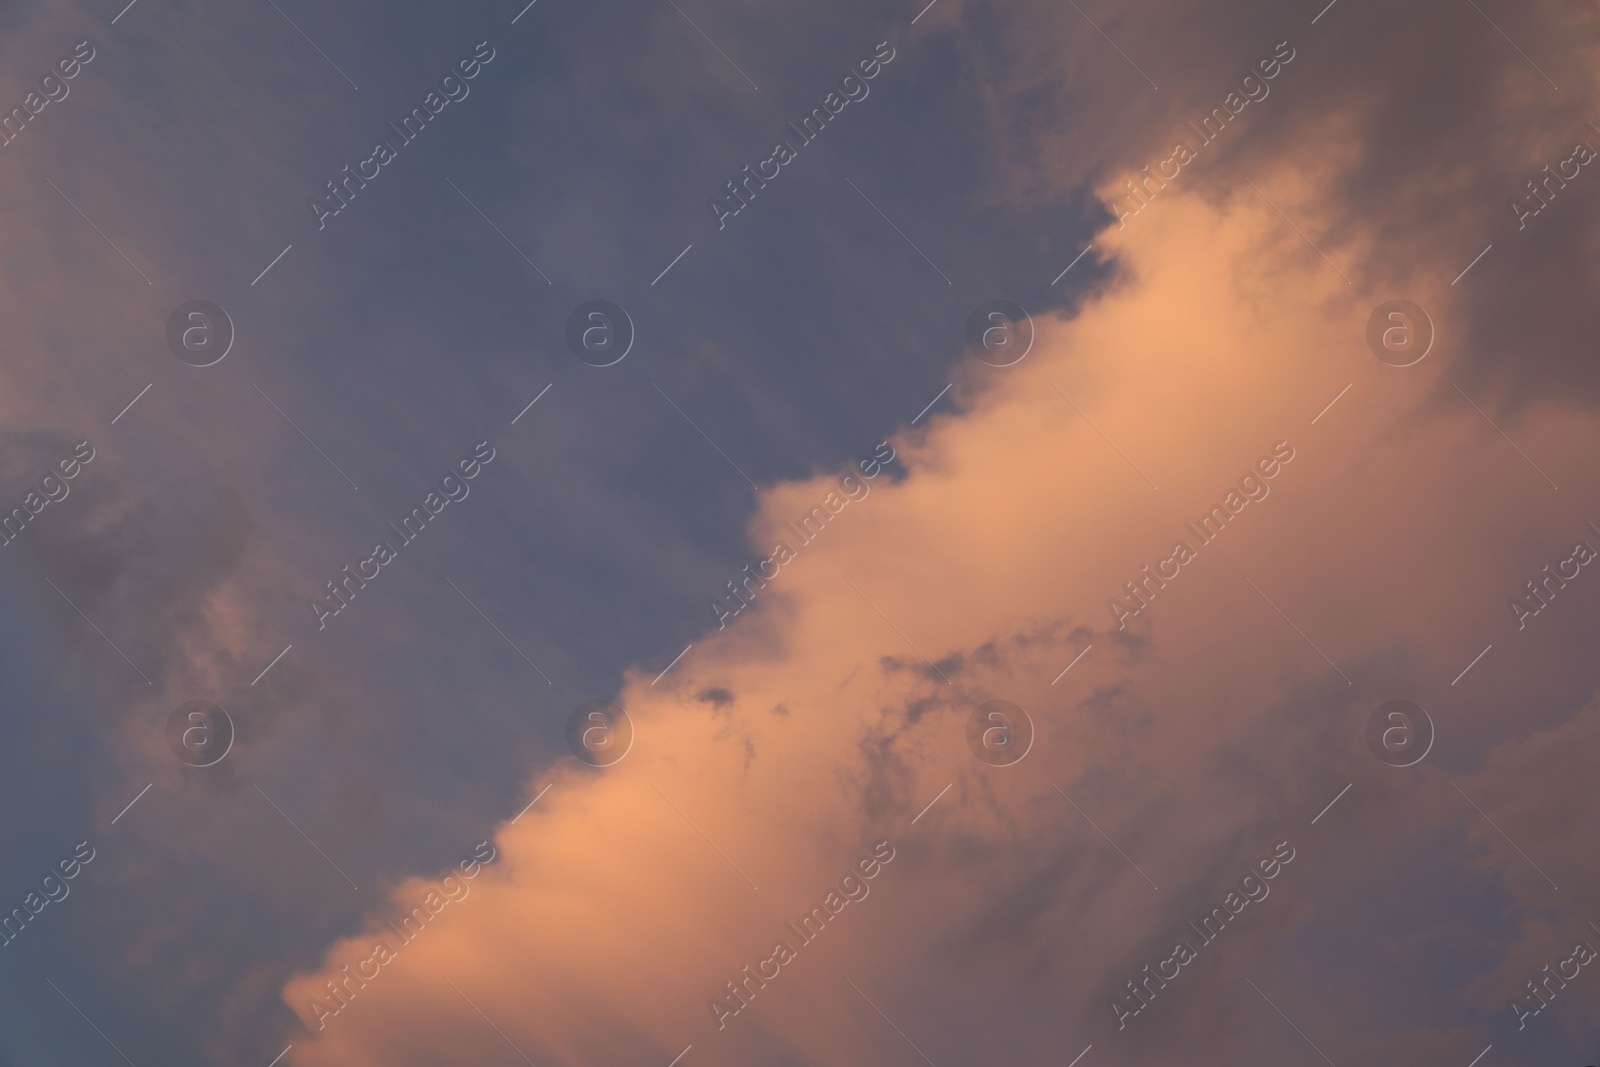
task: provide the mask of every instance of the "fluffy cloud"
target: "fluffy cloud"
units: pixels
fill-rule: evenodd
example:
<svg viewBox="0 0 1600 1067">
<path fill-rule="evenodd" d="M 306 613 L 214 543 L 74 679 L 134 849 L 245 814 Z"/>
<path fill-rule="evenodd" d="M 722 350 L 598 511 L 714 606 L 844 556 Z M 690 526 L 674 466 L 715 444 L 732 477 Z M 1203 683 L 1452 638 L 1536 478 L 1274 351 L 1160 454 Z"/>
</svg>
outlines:
<svg viewBox="0 0 1600 1067">
<path fill-rule="evenodd" d="M 1437 799 L 1440 775 L 1387 768 L 1363 748 L 1366 716 L 1382 699 L 1403 694 L 1429 705 L 1458 766 L 1492 714 L 1466 692 L 1491 692 L 1522 655 L 1501 601 L 1520 584 L 1525 546 L 1564 537 L 1564 502 L 1469 405 L 1434 402 L 1452 367 L 1448 348 L 1403 371 L 1376 361 L 1361 340 L 1373 298 L 1360 298 L 1251 191 L 1217 205 L 1177 190 L 1160 213 L 1107 238 L 1125 280 L 1074 319 L 1042 321 L 1035 353 L 1014 368 L 968 367 L 955 388 L 961 410 L 897 441 L 907 476 L 846 511 L 728 631 L 703 638 L 664 680 L 633 674 L 619 699 L 638 726 L 633 752 L 603 772 L 565 761 L 536 774 L 528 789 L 551 788 L 531 811 L 494 834 L 503 858 L 473 894 L 319 1032 L 308 1005 L 343 963 L 367 952 L 382 926 L 334 944 L 323 968 L 290 982 L 284 999 L 314 1029 L 295 1044 L 300 1063 L 424 1063 L 448 1054 L 509 1055 L 507 1039 L 536 1063 L 708 1056 L 855 1063 L 909 1052 L 884 1015 L 936 1061 L 1011 1062 L 1074 1054 L 1091 1041 L 1116 1063 L 1203 1046 L 1213 1057 L 1278 1049 L 1280 1019 L 1242 979 L 1252 976 L 1337 1059 L 1388 1040 L 1441 1051 L 1469 1047 L 1485 1023 L 1465 991 L 1441 990 L 1446 1017 L 1432 1034 L 1345 1036 L 1363 995 L 1306 985 L 1310 964 L 1284 946 L 1360 918 L 1331 887 L 1363 880 L 1340 867 L 1359 845 L 1383 852 L 1478 829 L 1476 812 Z M 1241 874 L 1285 840 L 1301 857 L 1201 960 L 1120 1034 L 1109 1006 L 1144 964 L 1170 954 L 1169 935 L 1219 903 Z M 722 1030 L 705 1003 L 773 947 L 845 867 L 885 839 L 898 858 Z M 1295 456 L 1123 631 L 1105 602 L 1155 561 L 1274 444 L 1285 440 Z M 965 749 L 966 718 L 994 697 L 1023 705 L 1039 732 L 1032 753 L 1014 768 L 987 767 Z M 1594 419 L 1544 411 L 1516 425 L 1518 444 L 1560 480 L 1597 435 Z M 763 552 L 832 481 L 824 477 L 764 492 L 750 542 Z M 1443 285 L 1413 291 L 1448 329 L 1455 309 Z M 1449 680 L 1491 639 L 1498 652 L 1453 690 Z M 1411 803 L 1418 814 L 1403 830 L 1384 825 L 1384 805 Z M 1484 931 L 1473 940 L 1487 968 L 1508 943 Z M 1491 886 L 1521 878 L 1496 856 L 1481 872 Z M 1277 172 L 1272 189 L 1305 188 L 1306 174 Z M 1316 813 L 1350 782 L 1353 792 L 1313 827 Z M 1314 425 L 1310 421 L 1348 383 L 1352 389 Z M 1055 684 L 1060 670 L 1092 642 L 1090 654 Z M 1469 901 L 1440 921 L 1471 922 Z M 1568 716 L 1553 686 L 1549 715 Z M 1575 640 L 1558 622 L 1545 640 Z"/>
</svg>

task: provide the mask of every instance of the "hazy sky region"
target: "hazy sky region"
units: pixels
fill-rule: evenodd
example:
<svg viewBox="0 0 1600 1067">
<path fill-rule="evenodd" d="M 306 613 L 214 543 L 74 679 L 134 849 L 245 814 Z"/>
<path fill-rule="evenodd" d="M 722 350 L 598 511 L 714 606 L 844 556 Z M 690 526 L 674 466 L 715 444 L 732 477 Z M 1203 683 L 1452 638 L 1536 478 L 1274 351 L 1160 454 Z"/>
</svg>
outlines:
<svg viewBox="0 0 1600 1067">
<path fill-rule="evenodd" d="M 396 5 L 117 1 L 0 6 L 0 659 L 7 741 L 0 758 L 0 1063 L 393 1067 L 444 1063 L 710 1065 L 1586 1064 L 1600 1060 L 1600 859 L 1596 850 L 1600 584 L 1600 276 L 1600 12 L 1546 0 L 984 3 L 487 0 Z"/>
</svg>

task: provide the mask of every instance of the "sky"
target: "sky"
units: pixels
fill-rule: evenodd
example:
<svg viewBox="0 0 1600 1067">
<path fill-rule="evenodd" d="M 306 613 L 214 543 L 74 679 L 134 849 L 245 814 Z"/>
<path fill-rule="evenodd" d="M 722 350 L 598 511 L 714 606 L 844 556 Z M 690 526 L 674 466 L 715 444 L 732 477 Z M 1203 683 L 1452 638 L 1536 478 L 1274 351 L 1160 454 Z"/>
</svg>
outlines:
<svg viewBox="0 0 1600 1067">
<path fill-rule="evenodd" d="M 0 1064 L 746 1064 L 1587 1064 L 1600 1054 L 1600 861 L 1593 859 L 1600 591 L 1600 377 L 1594 361 L 1600 15 L 1553 1 L 1073 3 L 473 0 L 401 6 L 97 1 L 0 7 L 0 518 L 0 813 Z"/>
</svg>

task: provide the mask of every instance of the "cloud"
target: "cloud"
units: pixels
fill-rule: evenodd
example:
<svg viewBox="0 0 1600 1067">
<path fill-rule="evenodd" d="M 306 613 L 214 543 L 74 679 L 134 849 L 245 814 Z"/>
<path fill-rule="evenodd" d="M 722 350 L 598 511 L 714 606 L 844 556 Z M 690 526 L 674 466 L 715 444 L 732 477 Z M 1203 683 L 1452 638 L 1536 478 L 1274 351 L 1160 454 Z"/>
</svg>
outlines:
<svg viewBox="0 0 1600 1067">
<path fill-rule="evenodd" d="M 1073 319 L 1041 321 L 1037 350 L 1015 368 L 963 367 L 955 391 L 960 409 L 896 440 L 905 475 L 844 510 L 725 632 L 707 634 L 665 679 L 634 672 L 619 697 L 638 727 L 630 756 L 600 773 L 565 760 L 534 774 L 527 792 L 550 788 L 534 808 L 493 835 L 502 857 L 472 894 L 319 1030 L 309 1001 L 384 928 L 336 941 L 322 966 L 289 982 L 284 999 L 312 1029 L 295 1042 L 300 1063 L 424 1063 L 451 1050 L 501 1056 L 506 1039 L 537 1063 L 673 1056 L 689 1043 L 708 1055 L 833 1062 L 880 1058 L 901 1042 L 884 1015 L 920 1047 L 974 1062 L 1035 1061 L 1095 1043 L 1117 1062 L 1204 1046 L 1209 1056 L 1258 1055 L 1277 1046 L 1276 1017 L 1242 979 L 1272 984 L 1275 1002 L 1341 1052 L 1371 1041 L 1340 1034 L 1361 997 L 1336 990 L 1318 998 L 1281 946 L 1350 914 L 1322 888 L 1361 833 L 1381 848 L 1466 830 L 1463 813 L 1423 802 L 1417 827 L 1383 830 L 1381 808 L 1410 794 L 1361 741 L 1367 715 L 1380 699 L 1406 693 L 1438 709 L 1454 675 L 1490 637 L 1514 648 L 1500 600 L 1518 585 L 1517 546 L 1563 520 L 1559 498 L 1470 406 L 1434 404 L 1448 355 L 1401 370 L 1376 361 L 1361 341 L 1369 308 L 1248 189 L 1220 204 L 1175 189 L 1159 214 L 1103 238 L 1125 279 Z M 1283 841 L 1298 858 L 1196 968 L 1119 1033 L 1110 1001 Z M 706 1002 L 758 961 L 843 869 L 886 839 L 899 853 L 871 888 L 720 1030 Z M 1032 753 L 1014 768 L 987 767 L 966 751 L 965 722 L 979 703 L 999 697 L 1026 707 L 1038 732 Z M 1595 420 L 1551 409 L 1523 425 L 1520 446 L 1555 467 L 1595 440 Z M 825 476 L 764 491 L 749 542 L 762 555 L 832 484 Z M 1281 461 L 1265 497 L 1243 505 L 1210 544 L 1188 529 L 1276 447 Z M 1195 554 L 1127 626 L 1107 604 L 1182 539 Z M 1461 1001 L 1428 1047 L 1471 1044 L 1474 1021 Z M 1470 701 L 1448 720 L 1451 732 L 1479 730 L 1490 712 Z M 1275 188 L 1306 187 L 1315 177 L 1290 170 L 1262 176 Z M 1349 782 L 1354 791 L 1313 827 L 1312 818 Z M 411 882 L 390 895 L 398 908 L 423 888 Z M 1510 950 L 1487 933 L 1475 941 L 1488 954 Z M 1485 492 L 1516 505 L 1482 508 Z M 1311 424 L 1347 382 L 1350 393 Z"/>
<path fill-rule="evenodd" d="M 1592 302 L 1596 197 L 1585 192 L 1591 172 L 1541 188 L 1549 206 L 1521 227 L 1511 204 L 1583 141 L 1600 150 L 1600 136 L 1590 124 L 1597 87 L 1589 60 L 1600 43 L 1600 20 L 1592 11 L 1546 0 L 1497 10 L 1491 5 L 1440 4 L 1400 17 L 1351 3 L 1284 5 L 1248 0 L 1226 5 L 1179 5 L 1163 11 L 1159 26 L 1118 5 L 1078 5 L 998 19 L 990 4 L 939 3 L 926 18 L 950 25 L 969 93 L 984 112 L 985 184 L 997 198 L 1026 204 L 1082 182 L 1093 186 L 1114 216 L 1129 182 L 1171 155 L 1175 140 L 1187 143 L 1200 156 L 1173 183 L 1222 203 L 1254 181 L 1362 290 L 1403 292 L 1445 287 L 1487 247 L 1493 247 L 1450 295 L 1461 299 L 1453 332 L 1462 383 L 1492 390 L 1508 411 L 1540 401 L 1593 403 L 1600 382 L 1584 341 L 1597 331 Z M 1239 87 L 1282 44 L 1294 54 L 1252 103 Z M 1210 145 L 1197 128 L 1232 90 L 1238 112 Z M 1318 179 L 1293 196 L 1266 180 L 1288 161 Z M 1165 195 L 1157 193 L 1154 206 L 1127 225 L 1145 226 Z"/>
</svg>

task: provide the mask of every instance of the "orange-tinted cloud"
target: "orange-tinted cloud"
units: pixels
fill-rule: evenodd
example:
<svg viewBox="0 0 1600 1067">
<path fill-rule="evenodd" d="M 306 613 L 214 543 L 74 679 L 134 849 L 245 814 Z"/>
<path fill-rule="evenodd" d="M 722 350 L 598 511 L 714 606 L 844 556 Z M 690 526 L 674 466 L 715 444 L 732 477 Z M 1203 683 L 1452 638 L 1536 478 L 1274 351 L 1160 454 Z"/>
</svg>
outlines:
<svg viewBox="0 0 1600 1067">
<path fill-rule="evenodd" d="M 711 1063 L 773 1056 L 800 1062 L 859 1062 L 907 1052 L 885 1015 L 937 1061 L 1035 1062 L 1096 1043 L 1114 1063 L 1202 1039 L 1215 1056 L 1265 1038 L 1276 1018 L 1243 984 L 1243 942 L 1264 953 L 1333 901 L 1317 883 L 1357 837 L 1388 840 L 1376 812 L 1411 789 L 1363 747 L 1365 717 L 1384 698 L 1407 695 L 1433 708 L 1441 748 L 1488 727 L 1488 709 L 1449 682 L 1487 642 L 1496 654 L 1468 676 L 1478 692 L 1577 639 L 1553 624 L 1538 646 L 1511 628 L 1504 605 L 1538 551 L 1575 537 L 1572 457 L 1593 449 L 1600 428 L 1591 416 L 1538 408 L 1510 427 L 1519 447 L 1565 488 L 1559 495 L 1468 402 L 1439 402 L 1458 356 L 1459 298 L 1440 280 L 1405 292 L 1432 310 L 1440 338 L 1425 361 L 1404 370 L 1378 362 L 1363 341 L 1368 313 L 1387 294 L 1354 290 L 1249 188 L 1216 205 L 1174 189 L 1158 213 L 1101 239 L 1122 265 L 1121 282 L 1071 321 L 1040 321 L 1036 350 L 1014 368 L 968 367 L 954 389 L 961 409 L 895 441 L 904 477 L 845 507 L 723 632 L 710 632 L 662 679 L 635 673 L 620 697 L 638 729 L 629 757 L 599 772 L 567 760 L 535 774 L 528 789 L 550 792 L 493 838 L 502 859 L 320 1030 L 311 1004 L 344 964 L 370 954 L 386 912 L 283 992 L 312 1031 L 295 1042 L 300 1064 L 426 1063 L 450 1055 L 511 1056 L 507 1040 L 537 1063 L 669 1059 L 689 1044 Z M 1220 902 L 1240 876 L 1286 840 L 1302 857 L 1189 979 L 1119 1034 L 1110 1003 L 1145 964 L 1170 954 L 1169 935 Z M 897 851 L 862 900 L 849 904 L 731 1019 L 707 1004 L 792 935 L 785 930 L 881 840 Z M 1031 753 L 1015 767 L 988 767 L 966 750 L 966 722 L 978 704 L 997 697 L 1021 704 L 1038 730 Z M 750 542 L 762 557 L 837 483 L 831 474 L 765 491 Z M 1122 630 L 1109 603 L 1182 541 L 1193 554 Z M 1359 994 L 1288 995 L 1341 1052 L 1364 1046 L 1335 1028 Z M 1279 170 L 1261 182 L 1279 205 L 1309 206 L 1318 175 Z M 1477 815 L 1414 799 L 1424 823 L 1465 828 Z M 1207 544 L 1186 525 L 1228 499 L 1226 529 Z M 1471 1039 L 1446 1027 L 1410 1046 L 1439 1051 Z M 427 890 L 422 880 L 395 889 L 394 908 L 408 907 Z M 1310 820 L 1349 782 L 1354 792 L 1314 827 Z M 1272 477 L 1240 482 L 1275 455 Z"/>
</svg>

